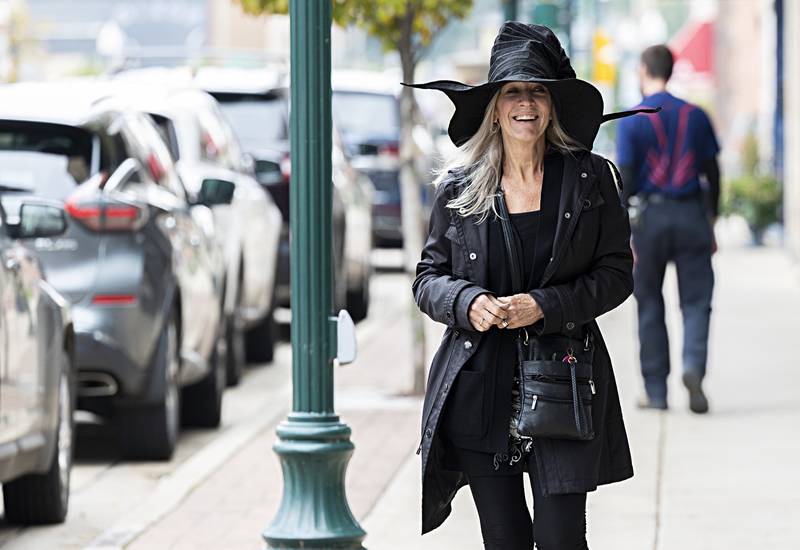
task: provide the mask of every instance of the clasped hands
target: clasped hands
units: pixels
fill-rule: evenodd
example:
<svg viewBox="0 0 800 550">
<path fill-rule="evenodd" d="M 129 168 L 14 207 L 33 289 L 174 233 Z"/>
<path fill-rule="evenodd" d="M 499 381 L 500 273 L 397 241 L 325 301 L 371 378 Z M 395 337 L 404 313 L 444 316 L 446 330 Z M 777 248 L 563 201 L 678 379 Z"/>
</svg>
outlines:
<svg viewBox="0 0 800 550">
<path fill-rule="evenodd" d="M 514 329 L 530 325 L 543 318 L 543 312 L 538 304 L 530 294 L 522 293 L 504 297 L 497 297 L 484 293 L 475 298 L 469 308 L 469 319 L 474 329 L 480 332 L 488 331 L 493 325 L 503 329 Z"/>
</svg>

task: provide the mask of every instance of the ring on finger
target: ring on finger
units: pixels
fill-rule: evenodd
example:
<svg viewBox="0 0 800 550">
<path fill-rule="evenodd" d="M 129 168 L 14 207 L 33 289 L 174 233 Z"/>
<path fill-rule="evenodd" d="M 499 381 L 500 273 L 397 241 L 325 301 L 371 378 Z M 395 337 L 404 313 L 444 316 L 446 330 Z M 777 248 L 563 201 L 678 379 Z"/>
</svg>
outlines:
<svg viewBox="0 0 800 550">
<path fill-rule="evenodd" d="M 503 319 L 501 325 L 501 327 L 505 329 L 506 328 L 509 326 L 509 322 L 507 320 Z"/>
<path fill-rule="evenodd" d="M 482 317 L 479 323 L 480 326 L 484 326 L 483 325 L 485 321 L 484 317 L 483 319 Z"/>
</svg>

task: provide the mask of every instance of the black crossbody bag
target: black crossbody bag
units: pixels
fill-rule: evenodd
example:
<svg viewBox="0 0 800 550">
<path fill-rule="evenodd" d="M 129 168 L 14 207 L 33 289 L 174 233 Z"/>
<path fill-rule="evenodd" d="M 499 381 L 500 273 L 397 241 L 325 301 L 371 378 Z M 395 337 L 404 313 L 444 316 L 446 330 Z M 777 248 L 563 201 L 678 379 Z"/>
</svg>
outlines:
<svg viewBox="0 0 800 550">
<path fill-rule="evenodd" d="M 592 415 L 592 398 L 595 392 L 592 371 L 594 348 L 589 331 L 582 340 L 560 335 L 530 336 L 525 328 L 520 328 L 517 335 L 517 376 L 519 397 L 519 410 L 514 410 L 517 434 L 524 438 L 540 437 L 576 440 L 590 440 L 594 438 Z M 500 194 L 497 201 L 505 244 L 509 260 L 513 291 L 517 293 L 528 292 L 523 288 L 521 262 L 518 255 L 510 220 L 504 197 Z"/>
</svg>

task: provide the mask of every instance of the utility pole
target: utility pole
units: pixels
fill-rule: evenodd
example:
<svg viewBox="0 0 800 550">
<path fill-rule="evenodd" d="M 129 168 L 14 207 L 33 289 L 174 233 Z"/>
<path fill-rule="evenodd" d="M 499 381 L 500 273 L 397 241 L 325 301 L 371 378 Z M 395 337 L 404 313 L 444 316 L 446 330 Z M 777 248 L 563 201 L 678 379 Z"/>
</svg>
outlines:
<svg viewBox="0 0 800 550">
<path fill-rule="evenodd" d="M 292 339 L 293 410 L 277 429 L 278 440 L 273 447 L 281 462 L 284 486 L 281 504 L 273 522 L 261 533 L 269 548 L 338 549 L 363 550 L 364 531 L 352 515 L 345 495 L 345 472 L 354 447 L 350 439 L 351 429 L 334 413 L 333 392 L 333 359 L 336 354 L 336 323 L 332 315 L 332 151 L 330 30 L 332 22 L 332 2 L 317 0 L 290 0 L 291 80 L 291 146 L 292 178 L 290 184 Z"/>
</svg>

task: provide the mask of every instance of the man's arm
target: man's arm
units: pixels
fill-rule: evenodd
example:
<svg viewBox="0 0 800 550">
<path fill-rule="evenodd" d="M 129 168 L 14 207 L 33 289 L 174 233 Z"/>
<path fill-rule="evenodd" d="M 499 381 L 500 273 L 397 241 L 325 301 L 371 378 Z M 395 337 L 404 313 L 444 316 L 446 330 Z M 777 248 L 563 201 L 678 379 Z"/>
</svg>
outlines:
<svg viewBox="0 0 800 550">
<path fill-rule="evenodd" d="M 716 156 L 712 156 L 701 165 L 700 170 L 707 182 L 708 204 L 712 218 L 715 220 L 718 216 L 719 211 L 720 189 L 720 171 Z"/>
</svg>

